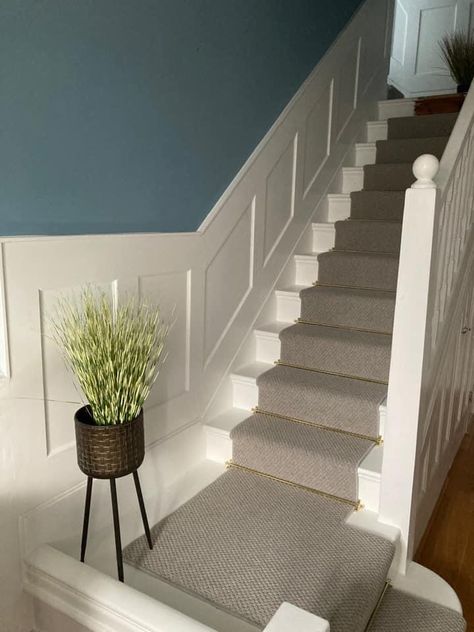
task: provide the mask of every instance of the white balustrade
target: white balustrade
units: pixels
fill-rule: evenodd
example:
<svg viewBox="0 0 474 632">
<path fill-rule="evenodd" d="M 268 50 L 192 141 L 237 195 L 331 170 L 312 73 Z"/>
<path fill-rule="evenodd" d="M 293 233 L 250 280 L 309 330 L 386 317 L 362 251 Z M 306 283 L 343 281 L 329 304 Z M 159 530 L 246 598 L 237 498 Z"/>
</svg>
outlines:
<svg viewBox="0 0 474 632">
<path fill-rule="evenodd" d="M 474 355 L 473 329 L 474 317 L 474 87 L 472 87 L 465 102 L 440 163 L 434 156 L 422 155 L 414 162 L 413 171 L 417 180 L 406 193 L 404 213 L 390 371 L 380 507 L 380 519 L 401 527 L 403 544 L 402 571 L 411 556 L 425 528 L 472 414 L 471 400 L 473 385 Z"/>
</svg>

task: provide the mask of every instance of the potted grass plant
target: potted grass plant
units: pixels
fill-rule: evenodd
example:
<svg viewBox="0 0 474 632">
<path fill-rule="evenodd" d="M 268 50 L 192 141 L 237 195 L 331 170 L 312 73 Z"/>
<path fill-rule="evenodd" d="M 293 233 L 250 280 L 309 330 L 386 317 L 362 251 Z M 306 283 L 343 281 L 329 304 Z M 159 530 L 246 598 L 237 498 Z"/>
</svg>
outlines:
<svg viewBox="0 0 474 632">
<path fill-rule="evenodd" d="M 56 316 L 53 321 L 54 335 L 67 365 L 75 377 L 87 403 L 75 413 L 75 425 L 78 465 L 87 476 L 98 478 L 119 478 L 137 470 L 144 458 L 144 439 L 143 406 L 158 375 L 168 329 L 157 307 L 151 307 L 136 299 L 131 299 L 116 307 L 103 291 L 89 287 L 82 291 L 78 300 L 62 298 L 59 302 Z"/>
<path fill-rule="evenodd" d="M 82 472 L 88 476 L 81 544 L 81 563 L 85 558 L 93 482 L 94 478 L 109 479 L 113 514 L 118 577 L 123 583 L 124 577 L 116 483 L 117 478 L 133 474 L 140 511 L 149 547 L 153 549 L 153 544 L 138 474 L 138 469 L 143 462 L 145 451 L 143 406 L 158 375 L 169 326 L 161 319 L 160 310 L 134 298 L 117 306 L 100 290 L 88 286 L 77 300 L 64 298 L 59 302 L 57 314 L 52 323 L 54 336 L 68 366 L 74 375 L 86 402 L 75 414 L 75 427 L 78 465 Z"/>
<path fill-rule="evenodd" d="M 439 43 L 442 57 L 453 79 L 457 85 L 457 92 L 453 94 L 429 96 L 418 99 L 415 104 L 415 114 L 453 113 L 459 112 L 461 108 L 474 76 L 474 35 L 469 32 L 458 32 L 445 35 Z"/>
<path fill-rule="evenodd" d="M 464 94 L 468 91 L 474 76 L 474 35 L 469 31 L 449 34 L 444 36 L 441 41 L 440 45 L 442 56 L 447 65 L 451 75 L 457 86 L 457 93 Z"/>
</svg>

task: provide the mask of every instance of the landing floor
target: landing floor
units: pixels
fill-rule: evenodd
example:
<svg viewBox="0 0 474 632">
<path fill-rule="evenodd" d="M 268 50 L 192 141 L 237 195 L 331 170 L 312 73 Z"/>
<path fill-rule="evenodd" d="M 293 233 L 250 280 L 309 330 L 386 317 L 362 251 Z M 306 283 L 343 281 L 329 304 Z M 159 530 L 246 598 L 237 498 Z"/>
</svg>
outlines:
<svg viewBox="0 0 474 632">
<path fill-rule="evenodd" d="M 465 618 L 468 624 L 467 632 L 474 632 L 474 428 L 471 433 L 465 437 L 448 476 L 442 493 L 416 555 L 415 561 L 439 574 L 454 588 L 462 604 Z"/>
</svg>

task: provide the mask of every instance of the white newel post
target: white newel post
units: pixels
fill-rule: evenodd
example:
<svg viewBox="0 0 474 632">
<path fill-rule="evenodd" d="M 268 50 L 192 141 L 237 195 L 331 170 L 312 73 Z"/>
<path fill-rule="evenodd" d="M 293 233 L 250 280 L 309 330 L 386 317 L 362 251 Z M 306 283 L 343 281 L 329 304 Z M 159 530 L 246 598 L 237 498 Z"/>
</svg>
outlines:
<svg viewBox="0 0 474 632">
<path fill-rule="evenodd" d="M 397 290 L 387 405 L 387 421 L 385 430 L 380 507 L 380 519 L 401 529 L 401 556 L 400 569 L 403 573 L 412 554 L 412 530 L 415 502 L 413 495 L 416 461 L 420 404 L 431 263 L 437 190 L 433 180 L 439 170 L 439 162 L 433 155 L 422 155 L 413 164 L 413 172 L 417 180 L 406 193 L 403 222 Z"/>
</svg>

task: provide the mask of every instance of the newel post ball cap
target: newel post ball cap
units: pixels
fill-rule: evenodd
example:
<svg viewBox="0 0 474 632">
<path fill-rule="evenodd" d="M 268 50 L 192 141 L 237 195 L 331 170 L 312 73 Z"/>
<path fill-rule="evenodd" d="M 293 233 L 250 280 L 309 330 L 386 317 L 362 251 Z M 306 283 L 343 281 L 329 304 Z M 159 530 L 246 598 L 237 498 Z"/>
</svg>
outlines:
<svg viewBox="0 0 474 632">
<path fill-rule="evenodd" d="M 434 179 L 438 172 L 439 168 L 439 160 L 434 155 L 428 154 L 423 154 L 416 159 L 413 165 L 413 173 L 416 178 L 416 182 L 412 186 L 412 188 L 435 188 Z"/>
</svg>

